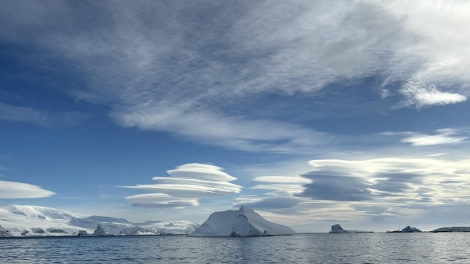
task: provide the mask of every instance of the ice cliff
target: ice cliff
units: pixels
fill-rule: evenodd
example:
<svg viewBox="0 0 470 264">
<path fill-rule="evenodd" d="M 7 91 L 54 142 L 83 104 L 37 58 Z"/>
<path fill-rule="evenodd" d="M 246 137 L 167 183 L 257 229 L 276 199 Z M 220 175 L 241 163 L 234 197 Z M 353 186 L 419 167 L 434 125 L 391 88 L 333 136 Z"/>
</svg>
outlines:
<svg viewBox="0 0 470 264">
<path fill-rule="evenodd" d="M 212 213 L 206 221 L 188 236 L 263 236 L 286 235 L 292 235 L 296 233 L 289 227 L 279 224 L 267 221 L 253 210 L 247 207 L 242 205 L 239 210 L 233 210 L 221 211 Z"/>
</svg>

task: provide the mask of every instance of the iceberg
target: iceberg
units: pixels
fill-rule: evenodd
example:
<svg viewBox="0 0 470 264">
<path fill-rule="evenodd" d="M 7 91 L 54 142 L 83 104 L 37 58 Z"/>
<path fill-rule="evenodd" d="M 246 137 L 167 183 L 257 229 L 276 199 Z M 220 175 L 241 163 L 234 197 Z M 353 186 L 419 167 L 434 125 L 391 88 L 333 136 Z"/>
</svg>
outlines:
<svg viewBox="0 0 470 264">
<path fill-rule="evenodd" d="M 216 236 L 231 236 L 235 237 L 242 236 L 264 236 L 287 235 L 292 235 L 296 233 L 289 227 L 280 224 L 269 222 L 258 214 L 252 209 L 242 205 L 239 210 L 229 210 L 216 212 L 212 213 L 206 221 L 193 232 L 188 235 L 195 237 Z"/>
<path fill-rule="evenodd" d="M 331 233 L 335 233 L 333 234 L 344 233 L 373 233 L 373 231 L 369 231 L 355 230 L 347 230 L 343 229 L 341 225 L 337 224 L 331 226 L 331 231 L 328 232 Z"/>
</svg>

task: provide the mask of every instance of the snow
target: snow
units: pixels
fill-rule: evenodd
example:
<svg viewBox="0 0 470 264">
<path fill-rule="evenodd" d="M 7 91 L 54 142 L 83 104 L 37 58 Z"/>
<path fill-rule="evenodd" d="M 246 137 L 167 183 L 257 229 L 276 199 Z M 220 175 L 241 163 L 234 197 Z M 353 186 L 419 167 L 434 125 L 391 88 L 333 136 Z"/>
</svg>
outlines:
<svg viewBox="0 0 470 264">
<path fill-rule="evenodd" d="M 7 237 L 11 236 L 11 235 L 8 230 L 4 228 L 0 225 L 0 237 Z"/>
<path fill-rule="evenodd" d="M 206 221 L 193 232 L 188 235 L 191 236 L 255 236 L 288 235 L 292 235 L 296 233 L 289 227 L 279 224 L 267 221 L 253 210 L 242 205 L 239 210 L 233 210 L 221 211 L 212 213 Z"/>
<path fill-rule="evenodd" d="M 176 234 L 188 234 L 194 231 L 200 225 L 187 221 L 162 222 L 156 221 L 148 221 L 144 223 L 131 223 L 125 219 L 102 216 L 89 216 L 58 209 L 38 206 L 18 205 L 0 206 L 0 237 L 13 236 L 68 236 L 83 235 L 89 235 L 94 234 L 99 224 L 102 230 L 94 235 L 153 235 Z"/>
<path fill-rule="evenodd" d="M 331 226 L 331 231 L 329 233 L 339 234 L 342 233 L 373 233 L 373 231 L 369 231 L 355 230 L 346 230 L 341 227 L 341 225 L 337 224 Z"/>
</svg>

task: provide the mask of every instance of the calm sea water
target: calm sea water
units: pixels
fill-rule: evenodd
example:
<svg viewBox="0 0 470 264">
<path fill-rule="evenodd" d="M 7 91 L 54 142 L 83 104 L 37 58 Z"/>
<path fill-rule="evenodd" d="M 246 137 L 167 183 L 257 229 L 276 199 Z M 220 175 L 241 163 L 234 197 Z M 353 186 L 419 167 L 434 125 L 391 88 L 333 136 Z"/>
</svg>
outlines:
<svg viewBox="0 0 470 264">
<path fill-rule="evenodd" d="M 182 236 L 101 237 L 71 238 L 30 238 L 0 239 L 0 263 L 187 263 L 410 263 L 470 263 L 470 233 L 422 233 L 400 234 L 374 233 L 370 234 L 300 234 L 293 236 L 268 237 L 228 238 L 198 238 Z"/>
</svg>

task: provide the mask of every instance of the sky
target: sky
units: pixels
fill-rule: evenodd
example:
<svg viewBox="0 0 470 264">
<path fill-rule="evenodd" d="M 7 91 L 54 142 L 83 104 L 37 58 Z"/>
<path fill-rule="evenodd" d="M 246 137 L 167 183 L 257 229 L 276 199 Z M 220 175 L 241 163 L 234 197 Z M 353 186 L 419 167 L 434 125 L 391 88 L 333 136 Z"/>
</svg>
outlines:
<svg viewBox="0 0 470 264">
<path fill-rule="evenodd" d="M 60 208 L 82 213 L 121 217 L 132 221 L 155 220 L 187 220 L 202 223 L 211 212 L 238 208 L 242 203 L 254 209 L 270 221 L 288 225 L 298 232 L 328 232 L 331 225 L 339 223 L 345 228 L 380 231 L 400 229 L 409 224 L 428 231 L 443 226 L 470 225 L 470 47 L 470 2 L 461 0 L 257 1 L 45 1 L 3 0 L 0 4 L 0 205 L 23 204 Z"/>
</svg>

